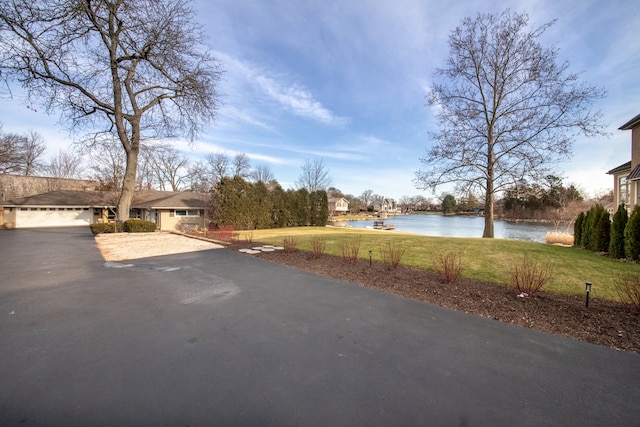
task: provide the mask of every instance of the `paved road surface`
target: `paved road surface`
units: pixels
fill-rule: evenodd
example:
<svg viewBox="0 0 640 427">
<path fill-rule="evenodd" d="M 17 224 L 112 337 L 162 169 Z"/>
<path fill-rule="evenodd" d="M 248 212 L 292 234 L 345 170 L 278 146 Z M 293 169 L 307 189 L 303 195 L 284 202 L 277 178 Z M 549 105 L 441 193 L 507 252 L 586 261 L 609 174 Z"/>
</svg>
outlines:
<svg viewBox="0 0 640 427">
<path fill-rule="evenodd" d="M 459 313 L 303 272 L 223 249 L 161 257 L 105 265 L 87 228 L 0 231 L 0 425 L 58 426 L 397 426 L 640 425 L 640 356 L 549 335 Z"/>
</svg>

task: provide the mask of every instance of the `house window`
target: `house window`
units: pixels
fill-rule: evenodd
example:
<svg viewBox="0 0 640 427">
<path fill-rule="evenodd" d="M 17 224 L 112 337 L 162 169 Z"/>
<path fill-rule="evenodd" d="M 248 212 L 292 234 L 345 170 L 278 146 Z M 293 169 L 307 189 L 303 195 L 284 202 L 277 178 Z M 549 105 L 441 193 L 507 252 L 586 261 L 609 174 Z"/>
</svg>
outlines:
<svg viewBox="0 0 640 427">
<path fill-rule="evenodd" d="M 621 176 L 622 177 L 619 177 L 618 189 L 619 195 L 618 200 L 619 198 L 619 204 L 623 203 L 628 206 L 629 204 L 629 197 L 628 184 L 626 176 Z"/>
<path fill-rule="evenodd" d="M 196 217 L 200 216 L 199 214 L 199 210 L 195 209 L 191 210 L 188 209 L 184 210 L 175 210 L 174 213 L 175 217 Z"/>
</svg>

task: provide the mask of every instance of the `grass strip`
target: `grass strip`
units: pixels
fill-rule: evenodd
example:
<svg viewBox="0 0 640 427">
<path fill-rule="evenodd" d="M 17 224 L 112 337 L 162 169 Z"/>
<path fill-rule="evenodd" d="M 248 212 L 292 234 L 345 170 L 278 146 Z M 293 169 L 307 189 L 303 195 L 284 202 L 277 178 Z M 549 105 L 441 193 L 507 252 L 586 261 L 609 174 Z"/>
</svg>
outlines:
<svg viewBox="0 0 640 427">
<path fill-rule="evenodd" d="M 294 227 L 279 229 L 255 230 L 247 232 L 240 232 L 239 239 L 243 241 L 245 234 L 250 235 L 252 240 L 261 244 L 282 245 L 285 238 L 296 238 L 298 249 L 311 252 L 318 239 L 325 241 L 325 254 L 340 256 L 340 249 L 347 242 L 361 237 L 359 258 L 368 259 L 370 249 L 374 261 L 383 261 L 381 245 L 391 242 L 397 247 L 406 249 L 400 265 L 433 270 L 437 254 L 443 251 L 452 251 L 461 255 L 463 266 L 462 276 L 477 280 L 507 285 L 511 285 L 509 272 L 513 264 L 520 262 L 525 254 L 530 260 L 542 263 L 550 262 L 553 266 L 553 276 L 544 290 L 568 294 L 582 295 L 585 291 L 585 282 L 593 282 L 591 297 L 619 301 L 620 299 L 614 285 L 614 277 L 640 272 L 640 265 L 612 259 L 583 249 L 540 243 L 501 239 L 463 238 L 425 236 L 406 233 L 363 229 L 326 227 Z"/>
</svg>

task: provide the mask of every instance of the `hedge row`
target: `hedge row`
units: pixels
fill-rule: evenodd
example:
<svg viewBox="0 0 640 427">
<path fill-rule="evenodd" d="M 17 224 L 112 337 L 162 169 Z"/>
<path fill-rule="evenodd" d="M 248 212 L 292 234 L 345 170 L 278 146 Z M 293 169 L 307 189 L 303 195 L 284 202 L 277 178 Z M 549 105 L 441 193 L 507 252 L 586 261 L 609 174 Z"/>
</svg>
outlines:
<svg viewBox="0 0 640 427">
<path fill-rule="evenodd" d="M 142 232 L 155 232 L 157 227 L 155 222 L 137 219 L 129 219 L 124 222 L 124 228 L 125 232 L 137 233 Z"/>
<path fill-rule="evenodd" d="M 635 207 L 629 218 L 626 207 L 622 203 L 618 209 L 611 222 L 609 213 L 600 205 L 593 206 L 587 213 L 581 212 L 575 221 L 574 230 L 574 245 L 580 247 L 598 252 L 607 252 L 616 259 L 625 258 L 636 261 L 640 260 L 640 205 Z"/>
<path fill-rule="evenodd" d="M 328 219 L 328 202 L 327 193 L 322 190 L 310 192 L 305 189 L 291 190 L 283 190 L 279 184 L 273 182 L 268 185 L 262 182 L 252 183 L 246 181 L 240 177 L 224 178 L 218 183 L 212 196 L 211 207 L 211 222 L 215 228 L 233 227 L 234 229 L 249 230 L 257 229 L 278 228 L 293 226 L 325 226 Z"/>
<path fill-rule="evenodd" d="M 154 232 L 156 229 L 156 225 L 154 222 L 136 219 L 130 219 L 122 223 L 117 222 L 105 223 L 98 223 L 90 225 L 91 230 L 94 235 L 121 232 L 129 232 L 133 233 L 144 232 Z"/>
</svg>

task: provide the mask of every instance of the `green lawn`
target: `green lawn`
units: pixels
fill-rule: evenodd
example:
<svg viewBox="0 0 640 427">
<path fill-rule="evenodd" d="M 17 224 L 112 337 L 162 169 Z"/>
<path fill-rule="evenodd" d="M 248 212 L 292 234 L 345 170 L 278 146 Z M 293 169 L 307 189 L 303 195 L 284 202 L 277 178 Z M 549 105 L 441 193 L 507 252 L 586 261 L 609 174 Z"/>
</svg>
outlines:
<svg viewBox="0 0 640 427">
<path fill-rule="evenodd" d="M 584 295 L 586 281 L 593 282 L 591 297 L 615 300 L 619 299 L 612 282 L 613 274 L 640 273 L 640 265 L 613 260 L 581 249 L 521 241 L 498 239 L 435 237 L 395 232 L 347 228 L 317 227 L 297 227 L 282 229 L 256 230 L 240 233 L 240 240 L 250 239 L 261 244 L 282 245 L 285 237 L 294 237 L 298 243 L 297 247 L 302 250 L 310 251 L 312 238 L 320 238 L 326 242 L 326 253 L 339 256 L 341 242 L 350 239 L 361 238 L 360 257 L 367 260 L 371 249 L 374 262 L 381 260 L 381 245 L 390 242 L 406 250 L 401 262 L 404 265 L 433 270 L 435 255 L 442 251 L 453 251 L 462 254 L 464 267 L 463 276 L 479 280 L 508 285 L 510 284 L 509 272 L 512 265 L 520 263 L 525 255 L 531 260 L 542 263 L 549 262 L 553 265 L 553 276 L 550 283 L 543 289 L 563 293 Z"/>
</svg>

